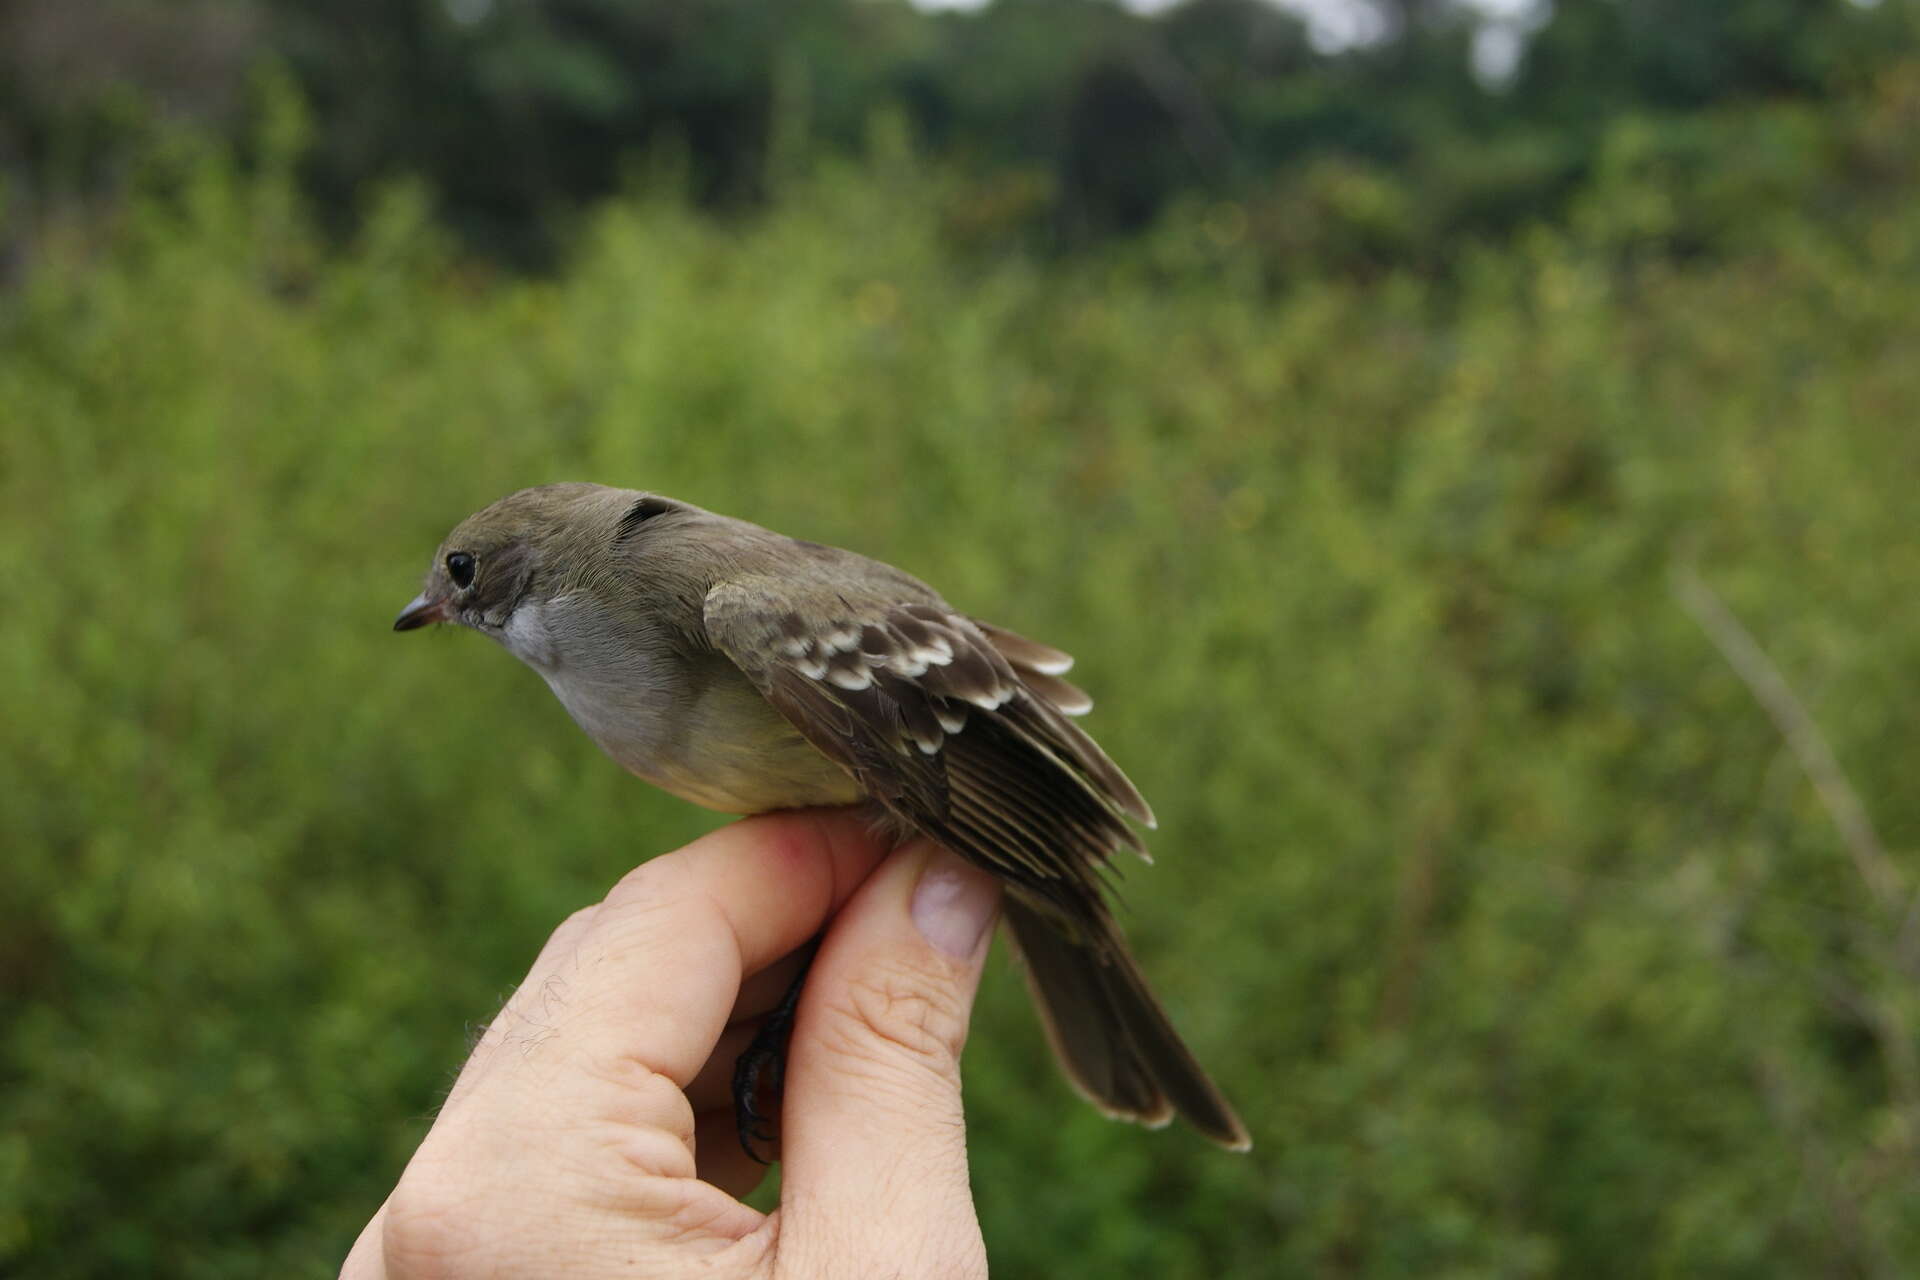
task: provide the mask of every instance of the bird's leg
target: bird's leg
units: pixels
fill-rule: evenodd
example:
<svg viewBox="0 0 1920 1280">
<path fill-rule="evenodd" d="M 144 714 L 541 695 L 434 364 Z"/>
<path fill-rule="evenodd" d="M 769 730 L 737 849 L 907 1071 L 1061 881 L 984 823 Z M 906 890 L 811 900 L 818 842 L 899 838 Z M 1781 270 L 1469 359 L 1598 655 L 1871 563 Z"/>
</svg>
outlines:
<svg viewBox="0 0 1920 1280">
<path fill-rule="evenodd" d="M 771 1162 L 758 1148 L 771 1145 L 775 1140 L 782 1098 L 788 1047 L 797 1007 L 818 943 L 817 938 L 803 948 L 800 967 L 777 1005 L 769 1013 L 744 1052 L 736 1061 L 732 1085 L 739 1139 L 748 1157 L 764 1165 Z M 763 1094 L 769 1096 L 764 1105 L 761 1100 Z"/>
</svg>

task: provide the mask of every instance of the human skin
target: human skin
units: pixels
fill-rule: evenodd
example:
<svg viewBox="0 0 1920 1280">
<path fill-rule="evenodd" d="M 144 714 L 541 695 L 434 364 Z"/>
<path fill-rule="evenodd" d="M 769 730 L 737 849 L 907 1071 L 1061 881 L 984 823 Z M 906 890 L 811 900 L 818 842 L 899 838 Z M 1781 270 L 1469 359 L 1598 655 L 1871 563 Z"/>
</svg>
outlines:
<svg viewBox="0 0 1920 1280">
<path fill-rule="evenodd" d="M 602 901 L 565 920 L 471 1055 L 427 1136 L 345 1262 L 348 1280 L 555 1275 L 761 1277 L 985 1277 L 985 1251 L 969 1188 L 958 1062 L 998 903 L 992 877 L 924 841 L 893 852 L 855 811 L 772 814 L 737 822 L 631 871 Z M 807 979 L 789 1049 L 782 1113 L 780 1205 L 766 1215 L 740 1202 L 766 1172 L 740 1148 L 730 1087 L 734 1061 L 795 974 L 793 952 L 827 929 Z"/>
</svg>

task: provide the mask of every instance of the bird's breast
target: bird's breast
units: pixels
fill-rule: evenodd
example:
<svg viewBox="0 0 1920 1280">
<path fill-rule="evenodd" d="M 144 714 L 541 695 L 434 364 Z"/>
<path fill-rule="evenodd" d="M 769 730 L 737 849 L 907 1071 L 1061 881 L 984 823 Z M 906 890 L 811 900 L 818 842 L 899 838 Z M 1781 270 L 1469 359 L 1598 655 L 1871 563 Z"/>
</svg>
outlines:
<svg viewBox="0 0 1920 1280">
<path fill-rule="evenodd" d="M 627 770 L 681 798 L 717 811 L 747 814 L 777 809 L 854 803 L 863 795 L 851 777 L 805 740 L 725 657 L 712 653 L 690 655 L 653 638 L 630 635 L 577 614 L 558 627 L 550 606 L 524 621 L 507 646 L 541 674 L 571 717 L 606 753 Z"/>
</svg>

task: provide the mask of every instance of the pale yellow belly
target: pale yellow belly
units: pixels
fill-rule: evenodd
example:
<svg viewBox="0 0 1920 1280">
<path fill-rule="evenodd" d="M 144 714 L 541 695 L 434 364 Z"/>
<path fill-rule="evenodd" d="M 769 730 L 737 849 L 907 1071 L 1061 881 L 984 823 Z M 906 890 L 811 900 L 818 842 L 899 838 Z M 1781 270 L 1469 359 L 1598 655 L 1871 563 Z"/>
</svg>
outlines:
<svg viewBox="0 0 1920 1280">
<path fill-rule="evenodd" d="M 810 747 L 805 748 L 811 759 L 782 762 L 784 767 L 769 767 L 764 755 L 758 764 L 743 768 L 735 761 L 717 761 L 689 766 L 680 761 L 657 762 L 645 769 L 627 765 L 630 771 L 680 798 L 710 809 L 733 814 L 751 814 L 781 809 L 852 804 L 864 798 L 853 778 Z"/>
<path fill-rule="evenodd" d="M 749 814 L 779 809 L 850 804 L 862 799 L 861 790 L 850 775 L 808 743 L 744 680 L 716 683 L 685 713 L 687 722 L 676 726 L 664 750 L 655 750 L 647 760 L 620 759 L 630 771 L 681 798 L 704 807 L 728 813 Z"/>
</svg>

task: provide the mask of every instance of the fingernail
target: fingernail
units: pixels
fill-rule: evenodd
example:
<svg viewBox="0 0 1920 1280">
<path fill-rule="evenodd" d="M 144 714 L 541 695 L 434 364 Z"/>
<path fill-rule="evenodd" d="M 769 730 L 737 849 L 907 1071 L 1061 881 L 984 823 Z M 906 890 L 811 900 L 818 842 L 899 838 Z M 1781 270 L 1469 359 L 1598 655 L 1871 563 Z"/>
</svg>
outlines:
<svg viewBox="0 0 1920 1280">
<path fill-rule="evenodd" d="M 937 949 L 958 959 L 972 959 L 997 915 L 999 888 L 993 877 L 943 849 L 934 850 L 916 886 L 911 903 L 911 915 L 924 938 Z"/>
</svg>

